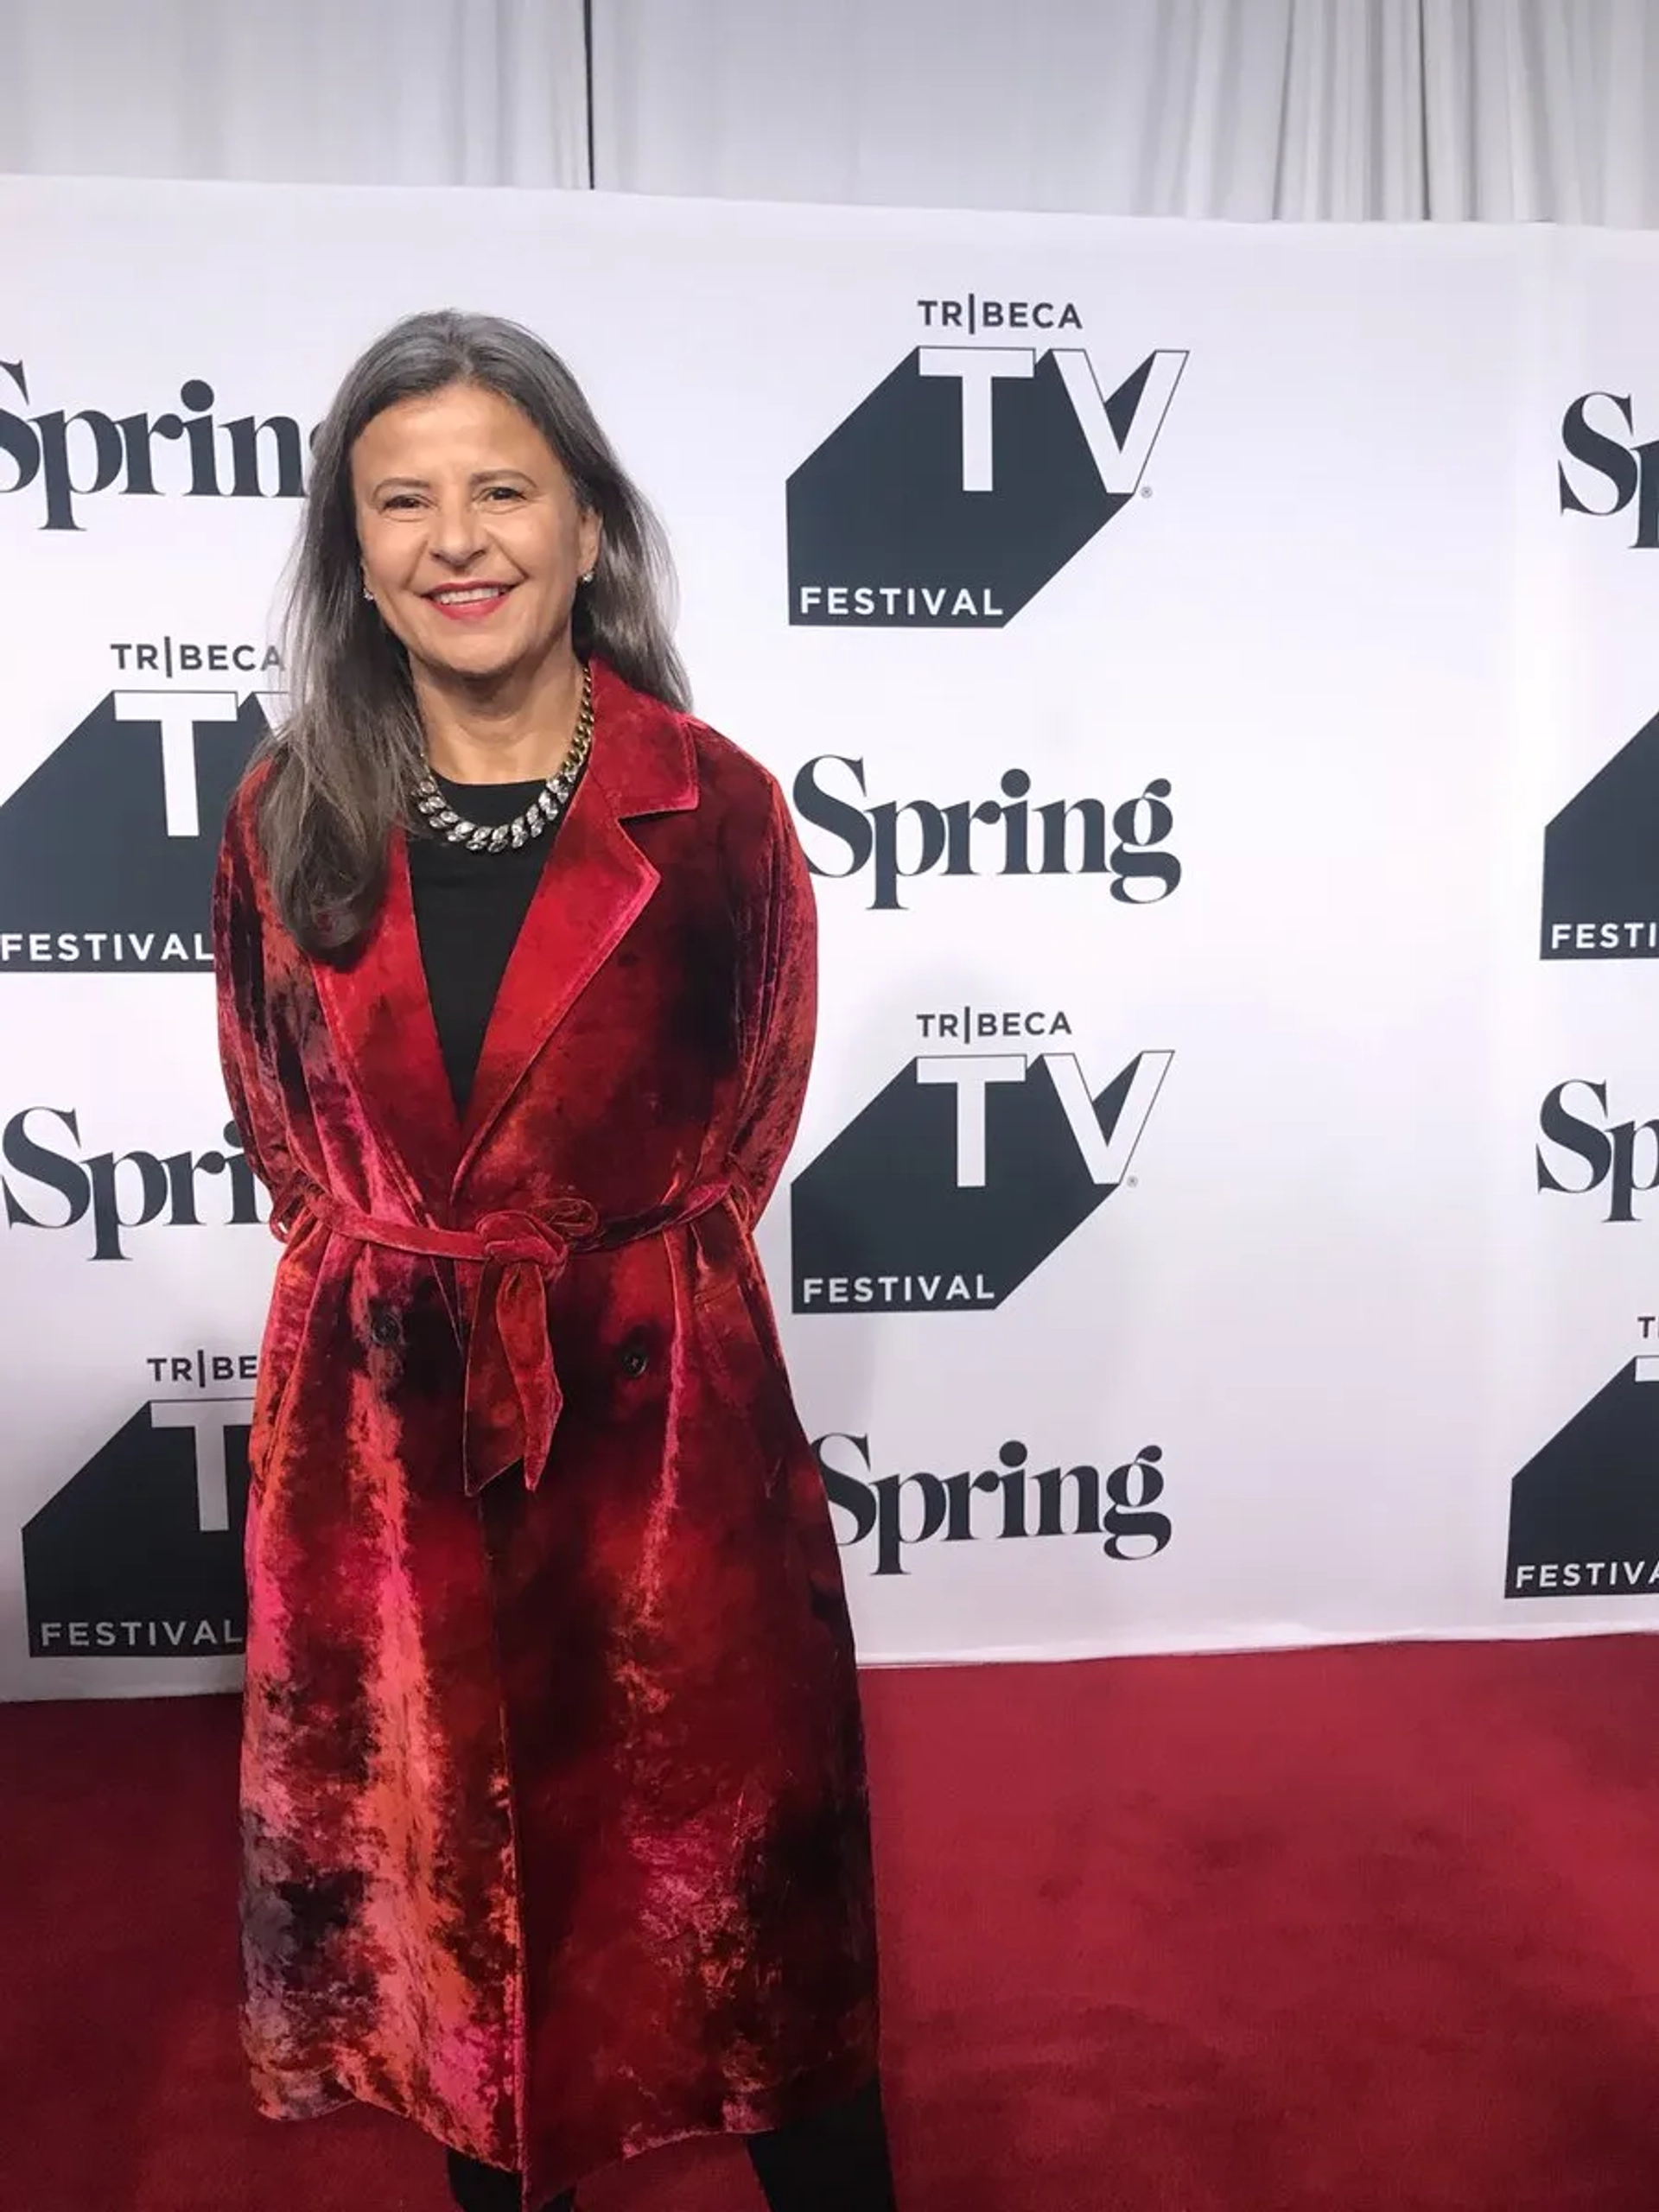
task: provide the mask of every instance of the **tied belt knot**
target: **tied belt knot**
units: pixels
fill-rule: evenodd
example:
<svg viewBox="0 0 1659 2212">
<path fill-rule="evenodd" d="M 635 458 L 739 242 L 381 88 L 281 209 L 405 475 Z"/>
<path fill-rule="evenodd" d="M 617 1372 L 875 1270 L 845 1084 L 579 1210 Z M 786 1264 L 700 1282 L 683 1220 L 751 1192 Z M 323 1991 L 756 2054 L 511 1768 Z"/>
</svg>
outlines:
<svg viewBox="0 0 1659 2212">
<path fill-rule="evenodd" d="M 600 1224 L 596 1210 L 585 1198 L 559 1198 L 540 1214 L 526 1210 L 502 1210 L 481 1216 L 470 1236 L 461 1238 L 469 1249 L 451 1256 L 474 1257 L 473 1245 L 480 1248 L 485 1266 L 504 1267 L 513 1263 L 539 1268 L 550 1281 L 560 1277 L 573 1251 L 588 1244 L 597 1234 Z"/>
<path fill-rule="evenodd" d="M 538 1487 L 564 1402 L 548 1326 L 548 1292 L 561 1280 L 573 1255 L 614 1249 L 688 1223 L 724 1202 L 738 1203 L 739 1188 L 730 1177 L 702 1184 L 650 1213 L 604 1224 L 592 1203 L 575 1193 L 562 1194 L 536 1208 L 497 1209 L 463 1230 L 368 1215 L 304 1178 L 283 1191 L 272 1213 L 272 1230 L 284 1240 L 307 1219 L 361 1244 L 452 1262 L 477 1273 L 464 1341 L 463 1484 L 474 1496 L 519 1460 L 527 1489 Z"/>
</svg>

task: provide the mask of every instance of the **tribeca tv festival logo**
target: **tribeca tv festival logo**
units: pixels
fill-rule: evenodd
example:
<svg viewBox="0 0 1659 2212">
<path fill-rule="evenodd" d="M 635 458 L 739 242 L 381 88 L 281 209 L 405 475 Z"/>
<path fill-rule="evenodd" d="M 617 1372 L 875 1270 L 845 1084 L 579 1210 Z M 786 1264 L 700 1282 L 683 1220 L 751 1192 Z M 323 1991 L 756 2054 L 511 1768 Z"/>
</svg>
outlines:
<svg viewBox="0 0 1659 2212">
<path fill-rule="evenodd" d="M 1550 822 L 1545 832 L 1540 955 L 1548 960 L 1659 958 L 1659 715 L 1636 733 Z"/>
<path fill-rule="evenodd" d="M 311 439 L 293 417 L 240 416 L 222 423 L 215 420 L 218 396 L 205 378 L 188 376 L 179 386 L 176 404 L 158 413 L 48 407 L 26 415 L 15 405 L 37 406 L 23 360 L 0 362 L 0 498 L 15 499 L 43 530 L 62 531 L 83 529 L 83 503 L 104 496 L 154 497 L 171 492 L 193 498 L 301 498 Z"/>
<path fill-rule="evenodd" d="M 1642 442 L 1636 437 L 1636 416 L 1631 396 L 1594 391 L 1580 396 L 1567 410 L 1561 426 L 1561 442 L 1567 459 L 1558 464 L 1558 493 L 1560 512 L 1604 518 L 1629 514 L 1631 533 L 1627 541 L 1632 550 L 1659 550 L 1659 436 Z"/>
<path fill-rule="evenodd" d="M 1505 1596 L 1514 1599 L 1659 1595 L 1659 1314 L 1637 1316 L 1638 1351 L 1518 1472 L 1512 1479 Z"/>
<path fill-rule="evenodd" d="M 268 1217 L 234 1124 L 225 1124 L 222 1147 L 162 1156 L 146 1151 L 86 1153 L 82 1150 L 81 1118 L 73 1109 L 25 1107 L 8 1119 L 0 1133 L 0 1200 L 10 1231 L 77 1232 L 89 1261 L 126 1261 L 131 1232 L 153 1226 L 256 1225 Z"/>
<path fill-rule="evenodd" d="M 843 1550 L 861 1552 L 876 1578 L 906 1573 L 906 1553 L 924 1544 L 1006 1543 L 1056 1538 L 1087 1539 L 1109 1560 L 1122 1562 L 1151 1560 L 1168 1547 L 1173 1529 L 1169 1515 L 1158 1508 L 1166 1489 L 1162 1446 L 1152 1443 L 1104 1473 L 1093 1463 L 1033 1468 L 1028 1445 L 1016 1438 L 1001 1445 L 993 1466 L 942 1473 L 925 1471 L 876 1473 L 869 1436 L 832 1433 L 813 1439 L 812 1446 L 831 1506 L 844 1517 L 836 1536 Z"/>
<path fill-rule="evenodd" d="M 270 728 L 278 693 L 228 687 L 226 677 L 268 675 L 279 663 L 274 649 L 245 644 L 197 644 L 167 639 L 111 645 L 118 672 L 137 681 L 110 691 L 0 806 L 0 972 L 177 972 L 209 968 L 212 884 L 221 829 L 230 799 L 255 747 Z"/>
<path fill-rule="evenodd" d="M 249 1484 L 248 1441 L 257 1357 L 200 1351 L 147 1360 L 150 1395 L 26 1523 L 22 1537 L 29 1652 L 34 1657 L 218 1657 L 243 1652 L 247 1616 L 242 1555 Z"/>
<path fill-rule="evenodd" d="M 1638 1219 L 1637 1200 L 1659 1187 L 1659 1120 L 1618 1116 L 1610 1103 L 1609 1084 L 1578 1077 L 1556 1085 L 1546 1095 L 1539 1116 L 1541 1142 L 1535 1149 L 1536 1186 L 1539 1192 L 1586 1197 L 1596 1193 L 1606 1222 L 1627 1224 Z"/>
<path fill-rule="evenodd" d="M 1024 768 L 1009 768 L 1000 777 L 997 798 L 945 803 L 923 798 L 870 804 L 864 760 L 823 754 L 806 762 L 794 779 L 791 798 L 799 819 L 831 842 L 805 853 L 812 874 L 830 878 L 868 877 L 871 911 L 900 911 L 902 887 L 920 876 L 978 877 L 1095 875 L 1108 877 L 1113 899 L 1131 906 L 1157 903 L 1179 886 L 1182 863 L 1165 846 L 1174 828 L 1169 779 L 1154 778 L 1111 810 L 1096 797 L 1031 804 L 1032 777 Z"/>
<path fill-rule="evenodd" d="M 789 621 L 797 626 L 1001 627 L 1020 612 L 1138 492 L 1189 356 L 1185 349 L 1158 348 L 1137 359 L 1114 334 L 1110 354 L 1088 352 L 1081 343 L 1016 343 L 1021 334 L 1081 339 L 1084 325 L 1075 303 L 990 299 L 973 295 L 917 302 L 926 340 L 914 348 L 788 479 Z"/>
<path fill-rule="evenodd" d="M 1169 1051 L 1141 1051 L 1096 1094 L 1068 1045 L 1073 1027 L 1065 1012 L 985 1012 L 967 1008 L 916 1016 L 925 1048 L 794 1179 L 791 1188 L 792 1310 L 800 1314 L 985 1311 L 995 1309 L 1124 1182 L 1173 1056 Z"/>
</svg>

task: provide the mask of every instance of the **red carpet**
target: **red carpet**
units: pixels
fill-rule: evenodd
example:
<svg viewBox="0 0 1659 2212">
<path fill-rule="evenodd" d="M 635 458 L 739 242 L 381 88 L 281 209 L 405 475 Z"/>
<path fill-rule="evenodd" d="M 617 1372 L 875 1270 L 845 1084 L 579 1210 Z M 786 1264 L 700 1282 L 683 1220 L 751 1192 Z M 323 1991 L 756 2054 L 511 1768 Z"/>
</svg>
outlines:
<svg viewBox="0 0 1659 2212">
<path fill-rule="evenodd" d="M 1659 2184 L 1659 1640 L 1396 1649 L 876 1675 L 868 1684 L 886 1916 L 891 2098 L 905 2212 L 1653 2212 Z M 233 1705 L 219 1700 L 0 1708 L 3 1862 L 0 1862 L 0 2201 L 9 2212 L 444 2212 L 438 2154 L 410 2128 L 372 2113 L 285 2127 L 256 2120 L 243 2091 L 233 2022 Z M 592 2212 L 737 2212 L 759 2202 L 741 2156 L 704 2145 L 658 2155 L 583 2192 Z"/>
</svg>

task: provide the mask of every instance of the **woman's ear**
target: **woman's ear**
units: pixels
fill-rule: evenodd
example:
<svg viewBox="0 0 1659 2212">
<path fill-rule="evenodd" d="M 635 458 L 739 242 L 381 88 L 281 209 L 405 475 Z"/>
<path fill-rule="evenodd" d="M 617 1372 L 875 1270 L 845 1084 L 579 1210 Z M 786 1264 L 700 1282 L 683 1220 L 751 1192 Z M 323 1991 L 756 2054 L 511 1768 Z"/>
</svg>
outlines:
<svg viewBox="0 0 1659 2212">
<path fill-rule="evenodd" d="M 579 572 L 584 583 L 591 583 L 599 560 L 602 541 L 602 521 L 597 510 L 582 512 L 579 529 L 580 564 Z"/>
</svg>

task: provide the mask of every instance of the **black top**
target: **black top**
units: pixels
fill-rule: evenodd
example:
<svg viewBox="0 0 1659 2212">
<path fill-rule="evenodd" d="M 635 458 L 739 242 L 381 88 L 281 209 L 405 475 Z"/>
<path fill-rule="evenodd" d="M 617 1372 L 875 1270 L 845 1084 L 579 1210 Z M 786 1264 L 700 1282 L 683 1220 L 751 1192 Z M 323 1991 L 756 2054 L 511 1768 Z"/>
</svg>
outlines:
<svg viewBox="0 0 1659 2212">
<path fill-rule="evenodd" d="M 459 1115 L 466 1112 L 490 1014 L 507 963 L 557 830 L 557 825 L 517 849 L 472 852 L 433 835 L 411 835 L 408 849 L 415 923 L 442 1058 Z M 466 820 L 492 827 L 512 820 L 529 805 L 543 787 L 543 781 L 461 785 L 438 775 L 435 780 L 447 804 Z"/>
</svg>

